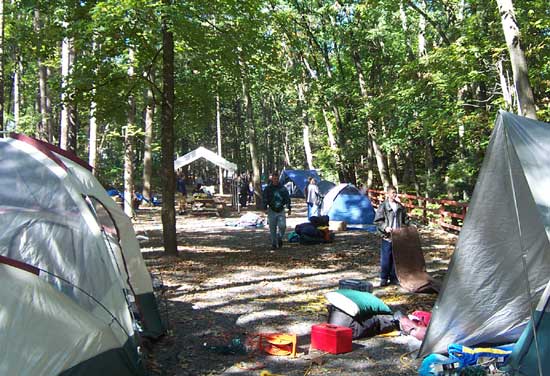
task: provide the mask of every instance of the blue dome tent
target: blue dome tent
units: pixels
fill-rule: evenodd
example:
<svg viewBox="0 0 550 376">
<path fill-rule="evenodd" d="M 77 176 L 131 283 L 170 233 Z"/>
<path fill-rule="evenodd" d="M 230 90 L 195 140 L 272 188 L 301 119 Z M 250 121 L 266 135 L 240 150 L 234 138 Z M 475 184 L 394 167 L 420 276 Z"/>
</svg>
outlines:
<svg viewBox="0 0 550 376">
<path fill-rule="evenodd" d="M 358 188 L 351 184 L 344 183 L 336 186 L 329 191 L 324 198 L 321 213 L 323 215 L 328 215 L 331 221 L 345 221 L 349 228 L 362 228 L 367 229 L 372 228 L 375 212 L 373 207 L 368 197 L 360 192 Z"/>
<path fill-rule="evenodd" d="M 281 184 L 286 186 L 289 190 L 291 197 L 305 198 L 305 189 L 307 185 L 308 181 L 308 177 L 312 177 L 318 182 L 322 181 L 319 176 L 315 170 L 283 170 L 280 175 L 279 180 Z"/>
<path fill-rule="evenodd" d="M 332 182 L 326 180 L 322 180 L 318 182 L 319 191 L 321 195 L 326 196 L 326 195 L 330 190 L 336 186 L 336 184 Z"/>
</svg>

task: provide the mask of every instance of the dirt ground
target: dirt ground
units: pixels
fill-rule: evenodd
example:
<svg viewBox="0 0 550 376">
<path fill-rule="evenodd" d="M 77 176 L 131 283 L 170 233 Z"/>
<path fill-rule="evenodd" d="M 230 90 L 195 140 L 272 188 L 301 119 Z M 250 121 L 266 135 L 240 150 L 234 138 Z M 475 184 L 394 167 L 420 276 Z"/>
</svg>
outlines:
<svg viewBox="0 0 550 376">
<path fill-rule="evenodd" d="M 368 280 L 375 286 L 374 293 L 393 309 L 409 313 L 415 310 L 431 310 L 436 295 L 408 293 L 398 286 L 378 287 L 379 259 L 379 238 L 374 234 L 364 231 L 337 232 L 333 243 L 316 245 L 301 245 L 297 243 L 285 243 L 282 249 L 271 251 L 268 228 L 253 229 L 228 226 L 243 214 L 231 213 L 226 217 L 183 215 L 177 216 L 178 245 L 179 256 L 165 257 L 162 250 L 160 211 L 157 207 L 139 209 L 135 224 L 147 265 L 164 285 L 161 302 L 161 311 L 169 329 L 168 334 L 156 342 L 144 344 L 146 364 L 151 375 L 288 375 L 416 375 L 419 363 L 414 356 L 421 343 L 410 336 L 378 337 L 355 340 L 352 353 L 333 355 L 310 349 L 310 326 L 327 321 L 325 293 L 338 288 L 339 279 L 350 278 Z M 419 227 L 429 274 L 439 279 L 443 277 L 457 237 L 436 229 Z M 296 358 L 268 355 L 259 350 L 257 344 L 258 334 L 272 332 L 295 333 L 298 339 L 298 354 Z M 287 220 L 288 231 L 293 230 L 295 225 L 306 221 L 304 200 L 293 203 L 293 213 Z"/>
</svg>

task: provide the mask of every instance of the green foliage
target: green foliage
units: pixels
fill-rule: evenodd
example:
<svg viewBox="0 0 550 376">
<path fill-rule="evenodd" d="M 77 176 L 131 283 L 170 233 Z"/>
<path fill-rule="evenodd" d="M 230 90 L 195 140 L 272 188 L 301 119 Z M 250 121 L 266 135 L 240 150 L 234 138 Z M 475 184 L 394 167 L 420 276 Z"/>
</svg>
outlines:
<svg viewBox="0 0 550 376">
<path fill-rule="evenodd" d="M 168 8 L 160 2 L 138 0 L 66 1 L 17 1 L 6 4 L 5 93 L 12 93 L 14 72 L 20 72 L 20 114 L 18 131 L 38 136 L 37 125 L 41 121 L 37 105 L 39 64 L 49 68 L 48 90 L 52 108 L 50 116 L 57 130 L 61 106 L 60 43 L 64 36 L 74 40 L 76 53 L 67 92 L 78 113 L 79 154 L 86 159 L 90 105 L 95 102 L 100 135 L 100 178 L 109 185 L 121 186 L 124 150 L 122 132 L 128 121 L 128 98 L 135 98 L 137 109 L 136 175 L 141 173 L 145 93 L 151 87 L 155 97 L 154 170 L 158 179 L 162 57 L 161 15 L 166 15 L 175 38 L 175 146 L 179 155 L 202 145 L 216 150 L 216 96 L 220 96 L 223 154 L 238 164 L 241 171 L 251 170 L 247 126 L 255 127 L 262 174 L 274 169 L 307 167 L 302 128 L 308 123 L 314 165 L 327 177 L 363 180 L 369 167 L 378 178 L 373 156 L 368 154 L 369 137 L 374 137 L 383 152 L 396 154 L 398 179 L 412 174 L 411 163 L 421 191 L 429 194 L 461 197 L 471 194 L 497 110 L 505 106 L 496 65 L 501 60 L 507 75 L 512 75 L 496 4 L 484 1 L 459 1 L 402 3 L 394 1 L 264 0 L 227 0 L 174 2 Z M 514 1 L 541 121 L 550 121 L 550 15 L 547 0 Z M 249 86 L 253 122 L 245 123 L 243 82 Z M 6 119 L 14 121 L 12 94 L 6 94 Z M 33 23 L 37 5 L 40 12 L 40 32 Z M 425 54 L 418 49 L 421 36 L 425 39 Z M 135 60 L 129 60 L 129 50 L 135 52 Z M 127 75 L 131 65 L 136 75 Z M 365 80 L 360 87 L 359 71 Z M 413 187 L 410 175 L 406 183 Z M 329 128 L 335 139 L 329 138 Z"/>
</svg>

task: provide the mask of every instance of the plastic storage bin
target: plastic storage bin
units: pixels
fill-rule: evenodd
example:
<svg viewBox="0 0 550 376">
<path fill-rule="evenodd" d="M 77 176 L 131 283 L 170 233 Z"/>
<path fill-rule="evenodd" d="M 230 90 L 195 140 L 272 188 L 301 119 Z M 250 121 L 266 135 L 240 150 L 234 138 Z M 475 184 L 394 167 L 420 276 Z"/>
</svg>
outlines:
<svg viewBox="0 0 550 376">
<path fill-rule="evenodd" d="M 313 324 L 311 332 L 311 346 L 316 349 L 335 354 L 347 353 L 352 351 L 352 330 L 349 328 L 326 323 L 314 325 Z"/>
</svg>

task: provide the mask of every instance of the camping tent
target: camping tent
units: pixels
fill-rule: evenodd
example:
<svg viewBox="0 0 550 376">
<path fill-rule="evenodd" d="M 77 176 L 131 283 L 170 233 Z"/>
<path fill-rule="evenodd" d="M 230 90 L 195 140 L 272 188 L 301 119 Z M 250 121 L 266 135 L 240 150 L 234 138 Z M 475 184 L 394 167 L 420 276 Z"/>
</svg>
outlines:
<svg viewBox="0 0 550 376">
<path fill-rule="evenodd" d="M 511 374 L 530 375 L 550 375 L 550 360 L 547 355 L 550 351 L 550 338 L 548 334 L 550 330 L 550 283 L 549 281 L 529 323 L 525 328 L 520 338 L 515 345 L 509 360 L 507 369 Z"/>
<path fill-rule="evenodd" d="M 198 159 L 203 158 L 224 169 L 228 171 L 233 174 L 237 171 L 237 165 L 233 163 L 228 161 L 222 157 L 215 153 L 201 146 L 198 148 L 178 158 L 174 162 L 174 169 L 177 170 L 182 167 L 191 163 Z"/>
<path fill-rule="evenodd" d="M 505 343 L 517 340 L 525 327 L 550 278 L 550 152 L 550 125 L 501 111 L 498 116 L 462 229 L 440 294 L 434 308 L 431 321 L 420 351 L 421 356 L 436 352 L 446 352 L 447 346 L 452 343 L 470 346 L 482 343 Z"/>
<path fill-rule="evenodd" d="M 0 329 L 3 345 L 0 354 L 0 374 L 28 376 L 41 375 L 49 376 L 96 375 L 143 375 L 144 371 L 137 361 L 137 353 L 132 350 L 132 341 L 123 341 L 114 332 L 122 330 L 110 317 L 104 321 L 93 315 L 71 299 L 38 276 L 39 270 L 7 258 L 0 256 L 0 298 L 2 302 L 0 309 Z"/>
<path fill-rule="evenodd" d="M 319 193 L 323 196 L 327 196 L 326 195 L 330 190 L 336 186 L 336 184 L 332 182 L 326 180 L 322 180 L 318 182 Z"/>
<path fill-rule="evenodd" d="M 50 152 L 38 150 L 36 146 L 14 139 L 1 139 L 0 144 L 0 211 L 0 255 L 31 265 L 40 271 L 40 278 L 53 286 L 98 320 L 110 323 L 114 335 L 120 343 L 130 343 L 133 352 L 138 351 L 133 343 L 134 327 L 126 299 L 125 284 L 117 270 L 117 264 L 105 239 L 93 211 L 76 186 L 75 181 L 62 161 Z"/>
<path fill-rule="evenodd" d="M 22 135 L 12 135 L 12 137 L 35 146 L 39 150 L 49 151 L 59 158 L 68 169 L 68 173 L 74 178 L 74 185 L 81 195 L 86 196 L 93 205 L 97 219 L 101 225 L 106 238 L 112 248 L 118 250 L 115 254 L 118 271 L 122 274 L 123 281 L 127 282 L 125 287 L 131 292 L 135 299 L 143 328 L 143 335 L 155 338 L 161 336 L 164 332 L 156 300 L 153 291 L 151 279 L 141 254 L 140 247 L 131 221 L 116 202 L 110 197 L 99 182 L 91 172 L 91 167 L 85 162 L 70 153 L 50 144 Z"/>
<path fill-rule="evenodd" d="M 351 184 L 342 183 L 336 186 L 329 191 L 324 197 L 321 212 L 322 215 L 328 215 L 331 221 L 345 221 L 351 227 L 365 227 L 373 223 L 375 213 L 372 205 L 368 197 L 360 192 L 358 188 Z"/>
<path fill-rule="evenodd" d="M 312 177 L 318 182 L 321 180 L 316 171 L 317 170 L 283 170 L 281 173 L 279 178 L 280 184 L 291 187 L 290 191 L 291 197 L 305 197 L 305 190 L 308 183 L 308 178 Z"/>
</svg>

